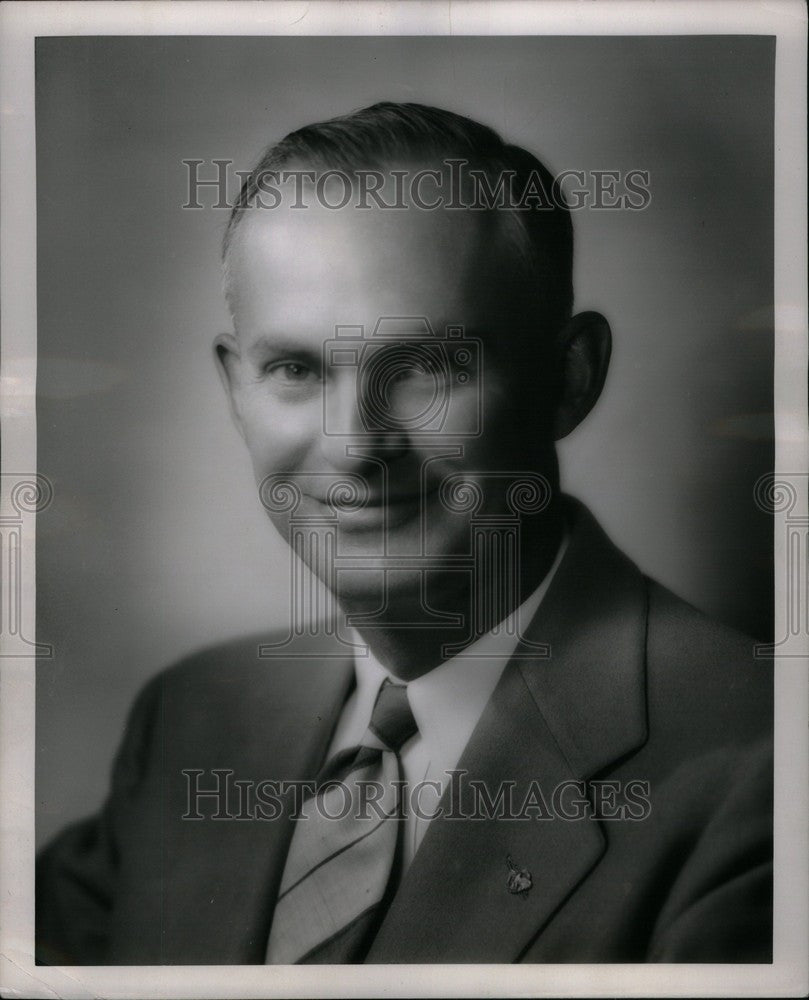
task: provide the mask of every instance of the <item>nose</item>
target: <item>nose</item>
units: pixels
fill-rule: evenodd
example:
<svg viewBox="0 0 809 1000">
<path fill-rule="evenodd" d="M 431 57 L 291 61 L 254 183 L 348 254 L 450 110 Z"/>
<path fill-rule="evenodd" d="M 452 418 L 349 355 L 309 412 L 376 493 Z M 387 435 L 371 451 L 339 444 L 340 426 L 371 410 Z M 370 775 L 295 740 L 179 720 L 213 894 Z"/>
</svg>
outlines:
<svg viewBox="0 0 809 1000">
<path fill-rule="evenodd" d="M 331 468 L 346 471 L 358 471 L 370 462 L 377 465 L 379 461 L 390 462 L 409 450 L 410 444 L 406 430 L 396 426 L 391 419 L 380 421 L 375 413 L 376 400 L 369 399 L 367 381 L 359 377 L 356 369 L 348 369 L 331 378 L 324 396 L 322 439 L 322 449 L 325 460 Z"/>
</svg>

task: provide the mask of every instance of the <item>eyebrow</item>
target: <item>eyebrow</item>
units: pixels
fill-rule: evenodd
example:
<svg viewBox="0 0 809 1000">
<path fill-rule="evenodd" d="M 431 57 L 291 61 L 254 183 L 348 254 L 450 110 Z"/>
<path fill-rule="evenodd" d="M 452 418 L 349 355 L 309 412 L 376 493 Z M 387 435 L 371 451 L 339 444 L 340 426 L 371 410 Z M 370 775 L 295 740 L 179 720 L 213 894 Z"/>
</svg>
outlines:
<svg viewBox="0 0 809 1000">
<path fill-rule="evenodd" d="M 314 347 L 303 338 L 299 339 L 280 332 L 276 334 L 270 332 L 260 336 L 248 347 L 247 354 L 253 359 L 258 359 L 267 354 L 288 355 L 320 361 L 323 357 L 324 344 L 335 340 L 335 334 L 325 337 L 321 343 Z M 446 334 L 447 326 L 458 326 L 454 324 L 445 324 L 440 326 L 432 326 L 437 335 L 432 338 L 425 337 L 424 339 L 436 343 L 449 342 L 478 341 L 496 354 L 504 345 L 497 342 L 503 338 L 493 338 L 488 331 L 479 328 L 465 329 L 463 337 L 450 339 Z M 400 335 L 403 343 L 414 338 L 406 332 Z M 398 338 L 394 336 L 380 338 L 377 342 L 394 341 Z M 367 333 L 364 339 L 373 340 L 372 335 Z"/>
<path fill-rule="evenodd" d="M 305 343 L 283 335 L 276 336 L 272 335 L 263 335 L 251 344 L 247 352 L 251 359 L 258 359 L 269 353 L 281 355 L 290 355 L 309 359 L 322 360 L 322 347 L 314 348 Z"/>
</svg>

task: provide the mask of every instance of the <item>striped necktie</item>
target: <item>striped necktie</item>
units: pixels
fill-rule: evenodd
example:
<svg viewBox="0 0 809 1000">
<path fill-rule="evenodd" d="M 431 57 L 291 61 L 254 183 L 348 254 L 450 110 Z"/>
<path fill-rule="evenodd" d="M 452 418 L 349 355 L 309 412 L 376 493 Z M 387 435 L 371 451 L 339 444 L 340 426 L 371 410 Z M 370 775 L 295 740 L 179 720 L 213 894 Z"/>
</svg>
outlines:
<svg viewBox="0 0 809 1000">
<path fill-rule="evenodd" d="M 293 836 L 276 906 L 265 961 L 272 964 L 342 964 L 362 961 L 395 887 L 401 823 L 401 746 L 418 731 L 408 702 L 406 687 L 385 680 L 379 690 L 369 726 L 359 746 L 335 754 L 317 777 L 316 793 L 304 802 Z"/>
</svg>

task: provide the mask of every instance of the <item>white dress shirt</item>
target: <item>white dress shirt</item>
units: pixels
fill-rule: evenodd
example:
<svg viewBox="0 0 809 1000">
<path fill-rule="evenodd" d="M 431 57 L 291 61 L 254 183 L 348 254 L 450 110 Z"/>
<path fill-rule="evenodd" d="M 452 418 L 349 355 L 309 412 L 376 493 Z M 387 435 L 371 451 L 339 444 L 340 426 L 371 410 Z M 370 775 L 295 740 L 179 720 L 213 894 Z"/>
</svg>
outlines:
<svg viewBox="0 0 809 1000">
<path fill-rule="evenodd" d="M 566 550 L 569 538 L 565 535 L 550 569 L 541 583 L 522 605 L 507 618 L 460 653 L 407 684 L 408 699 L 419 731 L 402 748 L 400 755 L 404 778 L 412 795 L 420 782 L 417 811 L 407 809 L 403 856 L 404 869 L 411 863 L 449 779 L 447 773 L 455 768 L 506 665 L 520 640 L 520 634 L 535 615 Z M 355 658 L 355 686 L 342 711 L 327 756 L 359 743 L 367 729 L 379 688 L 386 678 L 399 685 L 403 682 L 384 668 L 368 648 L 368 656 Z M 354 641 L 362 645 L 362 638 L 355 634 Z"/>
</svg>

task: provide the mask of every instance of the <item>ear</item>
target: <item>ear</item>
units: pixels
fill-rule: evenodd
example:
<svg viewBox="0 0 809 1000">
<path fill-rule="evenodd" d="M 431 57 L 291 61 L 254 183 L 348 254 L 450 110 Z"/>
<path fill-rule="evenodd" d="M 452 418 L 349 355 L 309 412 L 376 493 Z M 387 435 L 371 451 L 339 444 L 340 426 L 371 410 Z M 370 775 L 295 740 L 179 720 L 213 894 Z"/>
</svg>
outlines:
<svg viewBox="0 0 809 1000">
<path fill-rule="evenodd" d="M 217 336 L 213 342 L 214 358 L 218 373 L 227 394 L 231 416 L 236 427 L 240 434 L 244 439 L 244 428 L 239 404 L 240 390 L 240 385 L 236 368 L 241 359 L 240 345 L 234 334 L 226 333 Z"/>
<path fill-rule="evenodd" d="M 560 341 L 560 390 L 553 423 L 554 440 L 560 440 L 572 432 L 585 418 L 598 400 L 604 385 L 610 360 L 612 339 L 609 324 L 603 316 L 596 312 L 589 311 L 574 315 L 564 329 Z"/>
</svg>

